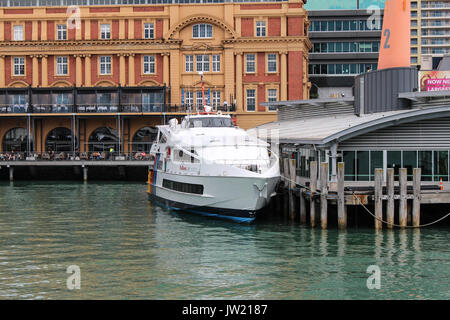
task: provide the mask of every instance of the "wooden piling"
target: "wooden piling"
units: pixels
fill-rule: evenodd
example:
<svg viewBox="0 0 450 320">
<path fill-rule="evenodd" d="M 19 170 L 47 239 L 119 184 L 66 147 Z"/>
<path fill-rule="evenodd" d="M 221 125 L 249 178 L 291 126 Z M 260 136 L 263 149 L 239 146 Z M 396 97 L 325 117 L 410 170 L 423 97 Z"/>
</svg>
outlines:
<svg viewBox="0 0 450 320">
<path fill-rule="evenodd" d="M 382 204 L 383 188 L 383 169 L 375 169 L 375 218 L 376 216 L 375 223 L 375 229 L 378 230 L 382 229 L 382 222 L 381 222 L 383 214 L 382 213 L 382 208 L 383 202 Z"/>
<path fill-rule="evenodd" d="M 413 201 L 412 220 L 413 226 L 418 227 L 420 224 L 420 217 L 421 195 L 421 168 L 414 168 L 413 171 L 413 187 L 414 197 Z"/>
<path fill-rule="evenodd" d="M 14 181 L 14 167 L 10 166 L 9 169 L 9 180 L 10 182 Z"/>
<path fill-rule="evenodd" d="M 399 223 L 401 227 L 403 227 L 407 226 L 407 169 L 405 168 L 400 168 L 399 171 L 400 196 L 399 213 Z"/>
<path fill-rule="evenodd" d="M 88 181 L 88 167 L 83 167 L 83 181 Z"/>
<path fill-rule="evenodd" d="M 321 211 L 320 215 L 321 221 L 321 225 L 322 229 L 326 229 L 327 227 L 327 213 L 328 207 L 327 205 L 328 199 L 327 200 L 328 195 L 328 163 L 326 162 L 322 162 L 320 168 L 320 186 L 321 190 L 320 199 L 320 205 Z"/>
<path fill-rule="evenodd" d="M 294 189 L 296 185 L 296 160 L 294 159 L 290 159 L 289 162 L 289 174 L 290 178 L 289 199 L 289 215 L 291 220 L 295 220 L 295 204 L 294 200 L 295 198 L 294 193 Z"/>
<path fill-rule="evenodd" d="M 387 193 L 388 197 L 387 204 L 387 220 L 388 224 L 387 227 L 389 228 L 393 228 L 394 220 L 394 214 L 395 210 L 394 201 L 394 169 L 392 168 L 388 168 L 387 171 Z"/>
<path fill-rule="evenodd" d="M 315 227 L 315 219 L 316 221 L 315 212 L 315 205 L 314 196 L 316 192 L 317 188 L 317 162 L 315 161 L 311 161 L 310 164 L 310 194 L 311 192 L 310 201 L 310 219 L 311 227 Z"/>
<path fill-rule="evenodd" d="M 303 192 L 305 190 L 304 188 L 300 188 L 299 195 L 299 200 L 300 204 L 299 205 L 300 223 L 302 224 L 306 224 L 306 203 L 305 198 Z"/>
<path fill-rule="evenodd" d="M 283 209 L 285 218 L 288 214 L 289 210 L 289 200 L 286 188 L 290 189 L 290 184 L 289 179 L 290 175 L 289 174 L 289 159 L 284 157 L 283 162 L 283 179 L 284 183 L 283 196 Z"/>
<path fill-rule="evenodd" d="M 339 162 L 338 165 L 338 184 L 337 191 L 338 199 L 337 203 L 338 219 L 338 228 L 341 229 L 345 229 L 347 225 L 347 212 L 345 204 L 344 183 L 344 175 L 345 169 L 344 162 Z"/>
</svg>

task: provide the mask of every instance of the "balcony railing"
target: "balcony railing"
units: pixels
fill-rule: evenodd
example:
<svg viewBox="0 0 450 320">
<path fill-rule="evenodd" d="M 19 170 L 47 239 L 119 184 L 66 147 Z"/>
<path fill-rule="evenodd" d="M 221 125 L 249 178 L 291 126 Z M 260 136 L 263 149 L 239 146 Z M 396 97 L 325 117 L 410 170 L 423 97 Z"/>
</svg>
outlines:
<svg viewBox="0 0 450 320">
<path fill-rule="evenodd" d="M 93 152 L 4 152 L 0 153 L 0 163 L 3 161 L 152 161 L 153 159 L 148 152 L 130 152 L 128 153 L 120 152 L 95 151 Z"/>
<path fill-rule="evenodd" d="M 188 113 L 205 112 L 204 107 L 200 105 L 190 104 L 184 104 L 180 105 L 176 104 L 162 104 L 160 103 L 150 104 L 128 103 L 126 104 L 76 104 L 78 105 L 68 104 L 0 104 L 0 113 L 14 114 L 21 113 L 45 114 L 52 113 L 56 114 L 59 113 Z M 212 106 L 212 111 L 232 112 L 236 111 L 235 105 L 226 105 Z"/>
</svg>

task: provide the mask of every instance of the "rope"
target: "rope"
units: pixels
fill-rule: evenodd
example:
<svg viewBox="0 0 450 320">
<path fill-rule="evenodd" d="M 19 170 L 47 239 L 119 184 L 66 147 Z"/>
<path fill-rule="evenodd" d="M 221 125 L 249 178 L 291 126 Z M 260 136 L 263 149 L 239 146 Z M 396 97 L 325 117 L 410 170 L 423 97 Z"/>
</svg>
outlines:
<svg viewBox="0 0 450 320">
<path fill-rule="evenodd" d="M 359 204 L 360 205 L 374 218 L 379 221 L 388 225 L 390 225 L 403 228 L 417 228 L 426 227 L 437 223 L 446 218 L 450 216 L 450 212 L 444 216 L 435 221 L 429 223 L 416 226 L 402 226 L 398 224 L 388 222 L 375 216 L 361 201 L 360 198 L 355 195 L 355 193 L 352 193 L 352 196 L 358 200 Z M 311 190 L 312 189 L 305 185 L 302 185 L 298 183 L 295 183 L 301 186 L 302 187 L 311 191 Z M 290 178 L 283 176 L 281 177 L 290 182 L 295 182 L 290 179 Z M 316 189 L 315 193 L 321 194 L 321 192 L 317 190 Z M 290 188 L 290 183 L 289 185 L 289 190 Z"/>
<path fill-rule="evenodd" d="M 415 228 L 426 227 L 434 224 L 450 216 L 450 213 L 449 213 L 437 220 L 426 224 L 415 226 L 402 226 L 394 223 L 390 223 L 386 221 L 375 216 L 361 201 L 359 197 L 356 197 L 354 193 L 353 192 L 353 197 L 357 199 L 360 205 L 362 205 L 365 210 L 373 217 L 377 220 L 383 223 L 394 226 L 404 228 Z"/>
</svg>

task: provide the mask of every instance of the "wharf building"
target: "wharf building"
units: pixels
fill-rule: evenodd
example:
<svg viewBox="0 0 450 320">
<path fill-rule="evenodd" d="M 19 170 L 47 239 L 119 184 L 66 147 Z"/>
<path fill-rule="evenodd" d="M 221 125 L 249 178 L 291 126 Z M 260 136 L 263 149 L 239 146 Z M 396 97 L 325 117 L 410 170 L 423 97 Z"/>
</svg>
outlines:
<svg viewBox="0 0 450 320">
<path fill-rule="evenodd" d="M 204 104 L 232 115 L 243 129 L 276 120 L 276 108 L 266 107 L 261 103 L 268 101 L 308 99 L 310 86 L 308 79 L 308 56 L 311 44 L 308 38 L 309 22 L 302 0 L 270 1 L 192 1 L 114 0 L 103 1 L 95 0 L 0 0 L 0 152 L 20 152 L 37 153 L 49 151 L 86 152 L 109 150 L 112 146 L 116 152 L 148 151 L 155 137 L 155 125 L 166 123 L 169 118 L 200 110 Z"/>
<path fill-rule="evenodd" d="M 424 183 L 438 183 L 442 179 L 446 185 L 450 178 L 450 91 L 417 92 L 418 71 L 416 67 L 405 67 L 379 70 L 357 76 L 355 97 L 278 102 L 274 103 L 279 109 L 278 121 L 259 126 L 253 130 L 265 130 L 266 134 L 279 135 L 279 141 L 284 155 L 297 160 L 297 172 L 302 182 L 307 181 L 310 175 L 310 162 L 329 162 L 331 182 L 336 180 L 336 162 L 345 162 L 345 174 L 346 186 L 366 186 L 374 183 L 376 168 L 382 168 L 386 174 L 386 168 L 394 168 L 397 180 L 400 168 L 406 168 L 409 181 L 413 176 L 413 168 L 421 168 Z"/>
</svg>

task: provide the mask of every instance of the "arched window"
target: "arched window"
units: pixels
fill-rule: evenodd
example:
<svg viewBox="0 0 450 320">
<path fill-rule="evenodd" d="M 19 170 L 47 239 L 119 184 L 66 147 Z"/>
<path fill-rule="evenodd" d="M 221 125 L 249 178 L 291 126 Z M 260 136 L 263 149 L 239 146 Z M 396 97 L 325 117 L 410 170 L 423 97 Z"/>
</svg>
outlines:
<svg viewBox="0 0 450 320">
<path fill-rule="evenodd" d="M 132 145 L 132 151 L 135 152 L 149 152 L 152 144 L 156 139 L 157 137 L 157 128 L 151 127 L 143 127 L 137 131 L 133 138 Z"/>
<path fill-rule="evenodd" d="M 118 140 L 119 142 L 118 133 L 114 129 L 107 127 L 100 127 L 93 131 L 89 138 L 89 146 L 88 148 L 89 152 L 100 151 L 98 152 L 107 151 L 114 147 L 114 151 L 118 151 Z"/>
<path fill-rule="evenodd" d="M 197 24 L 193 25 L 192 30 L 192 37 L 195 38 L 212 38 L 212 31 L 213 29 L 211 24 L 199 23 L 201 24 Z"/>
<path fill-rule="evenodd" d="M 10 151 L 19 152 L 23 152 L 27 151 L 27 130 L 23 128 L 13 128 L 6 133 L 3 139 L 3 144 L 2 142 L 4 152 L 12 152 Z M 32 141 L 30 141 L 30 149 L 32 150 L 33 149 L 32 145 Z"/>
<path fill-rule="evenodd" d="M 46 141 L 46 151 L 65 152 L 69 152 L 73 150 L 72 132 L 69 128 L 59 127 L 50 131 L 47 136 Z"/>
</svg>

